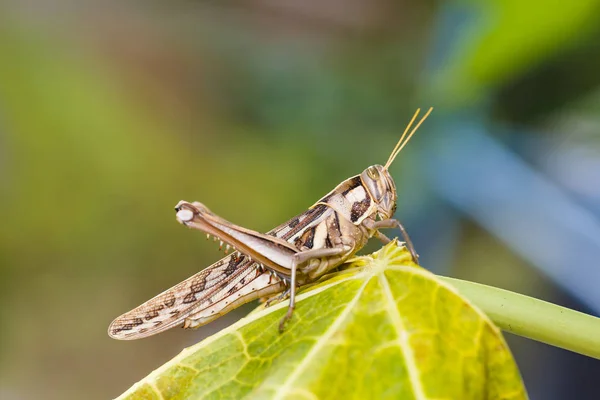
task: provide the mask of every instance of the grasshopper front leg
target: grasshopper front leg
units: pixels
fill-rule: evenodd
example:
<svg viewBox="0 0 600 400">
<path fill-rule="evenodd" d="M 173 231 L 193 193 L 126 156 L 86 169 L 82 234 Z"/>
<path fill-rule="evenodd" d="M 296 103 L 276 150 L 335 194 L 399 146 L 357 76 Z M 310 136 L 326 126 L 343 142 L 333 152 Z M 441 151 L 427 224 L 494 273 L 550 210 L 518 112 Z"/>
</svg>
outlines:
<svg viewBox="0 0 600 400">
<path fill-rule="evenodd" d="M 406 230 L 403 226 L 398 220 L 394 219 L 385 219 L 387 220 L 374 221 L 368 224 L 368 229 L 374 229 L 375 231 L 374 237 L 375 236 L 385 244 L 389 243 L 391 240 L 384 234 L 379 231 L 379 229 L 386 228 L 397 228 L 400 230 L 407 249 L 408 249 L 411 254 L 413 260 L 418 266 L 418 255 L 410 238 Z M 366 219 L 363 223 L 367 223 Z"/>
</svg>

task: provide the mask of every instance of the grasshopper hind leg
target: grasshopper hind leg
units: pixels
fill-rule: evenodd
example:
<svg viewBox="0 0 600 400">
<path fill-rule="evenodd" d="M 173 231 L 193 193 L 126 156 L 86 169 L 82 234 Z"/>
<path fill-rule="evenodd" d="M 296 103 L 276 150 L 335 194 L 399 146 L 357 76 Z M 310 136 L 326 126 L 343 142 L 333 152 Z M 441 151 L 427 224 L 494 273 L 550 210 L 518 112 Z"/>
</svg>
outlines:
<svg viewBox="0 0 600 400">
<path fill-rule="evenodd" d="M 279 332 L 282 333 L 284 332 L 286 322 L 291 319 L 295 308 L 295 302 L 297 270 L 297 266 L 299 262 L 298 254 L 302 254 L 300 252 L 294 256 L 291 271 L 291 279 L 289 291 L 290 296 L 289 305 L 287 311 L 285 315 L 281 320 L 279 324 Z"/>
<path fill-rule="evenodd" d="M 316 259 L 340 255 L 349 250 L 347 247 L 342 245 L 337 247 L 314 249 L 303 251 L 294 255 L 291 269 L 290 280 L 291 280 L 289 290 L 290 301 L 286 315 L 280 320 L 279 328 L 280 334 L 284 331 L 286 322 L 292 318 L 295 307 L 295 298 L 297 286 L 297 274 L 298 266 L 303 265 L 312 259 Z"/>
<path fill-rule="evenodd" d="M 292 266 L 292 280 L 290 283 L 290 288 L 287 290 L 290 294 L 290 304 L 287 311 L 284 316 L 279 323 L 279 333 L 283 333 L 285 327 L 285 323 L 291 319 L 294 314 L 294 310 L 296 307 L 296 277 L 297 263 L 295 262 Z"/>
</svg>

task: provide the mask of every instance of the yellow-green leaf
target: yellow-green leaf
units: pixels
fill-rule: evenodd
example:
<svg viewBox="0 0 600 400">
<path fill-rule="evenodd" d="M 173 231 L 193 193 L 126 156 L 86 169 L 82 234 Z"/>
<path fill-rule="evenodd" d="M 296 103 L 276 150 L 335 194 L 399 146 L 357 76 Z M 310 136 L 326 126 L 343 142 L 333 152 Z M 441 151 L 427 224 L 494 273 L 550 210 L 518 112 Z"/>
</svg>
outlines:
<svg viewBox="0 0 600 400">
<path fill-rule="evenodd" d="M 152 373 L 120 397 L 124 399 L 256 398 L 293 399 L 353 398 L 360 399 L 523 399 L 527 396 L 514 360 L 500 332 L 483 313 L 458 294 L 456 290 L 425 270 L 413 264 L 405 249 L 393 242 L 372 255 L 356 258 L 347 269 L 303 292 L 300 296 L 294 316 L 283 335 L 278 332 L 277 326 L 288 302 L 260 309 L 228 328 L 185 350 L 172 360 Z"/>
</svg>

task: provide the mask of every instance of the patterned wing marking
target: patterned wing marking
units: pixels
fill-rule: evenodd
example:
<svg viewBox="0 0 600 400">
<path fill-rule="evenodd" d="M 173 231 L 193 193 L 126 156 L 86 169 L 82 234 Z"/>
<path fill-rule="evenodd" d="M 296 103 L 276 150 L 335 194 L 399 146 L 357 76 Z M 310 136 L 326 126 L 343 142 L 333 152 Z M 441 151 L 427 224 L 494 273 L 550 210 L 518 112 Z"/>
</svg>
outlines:
<svg viewBox="0 0 600 400">
<path fill-rule="evenodd" d="M 247 284 L 261 274 L 256 264 L 240 254 L 235 252 L 180 283 L 149 300 L 141 305 L 117 318 L 109 325 L 108 335 L 117 339 L 136 339 L 152 335 L 179 324 L 192 313 L 198 311 L 198 307 L 217 301 L 222 294 L 224 288 L 232 285 Z"/>
<path fill-rule="evenodd" d="M 246 303 L 248 298 L 253 299 L 261 297 L 267 297 L 273 294 L 283 292 L 287 286 L 279 277 L 267 271 L 257 276 L 253 276 L 251 281 L 243 283 L 240 281 L 222 290 L 226 296 L 220 296 L 221 300 L 205 307 L 201 307 L 193 314 L 186 319 L 184 327 L 195 328 L 205 324 L 214 320 L 243 304 Z"/>
</svg>

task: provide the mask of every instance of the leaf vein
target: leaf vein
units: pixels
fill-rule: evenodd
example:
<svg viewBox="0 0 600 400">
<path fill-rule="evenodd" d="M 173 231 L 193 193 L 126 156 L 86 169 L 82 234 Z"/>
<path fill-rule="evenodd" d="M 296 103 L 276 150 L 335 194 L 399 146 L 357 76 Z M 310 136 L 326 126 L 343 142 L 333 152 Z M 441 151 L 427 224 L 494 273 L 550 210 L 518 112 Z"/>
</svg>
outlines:
<svg viewBox="0 0 600 400">
<path fill-rule="evenodd" d="M 409 376 L 412 386 L 414 395 L 418 399 L 426 399 L 427 397 L 425 393 L 421 382 L 419 378 L 419 372 L 416 363 L 415 357 L 408 341 L 408 334 L 404 327 L 403 321 L 398 309 L 390 287 L 388 281 L 383 272 L 379 274 L 380 281 L 388 304 L 388 312 L 391 318 L 398 337 L 398 345 L 404 356 Z"/>
<path fill-rule="evenodd" d="M 283 384 L 283 385 L 278 388 L 274 397 L 273 398 L 278 400 L 284 398 L 286 394 L 290 392 L 289 388 L 292 384 L 300 375 L 305 368 L 307 368 L 312 359 L 318 354 L 325 344 L 327 344 L 329 340 L 350 314 L 354 306 L 358 301 L 370 279 L 365 279 L 365 281 L 358 290 L 357 293 L 352 300 L 348 303 L 340 314 L 336 318 L 328 329 L 324 332 L 319 341 L 316 342 L 314 346 L 302 361 Z"/>
</svg>

